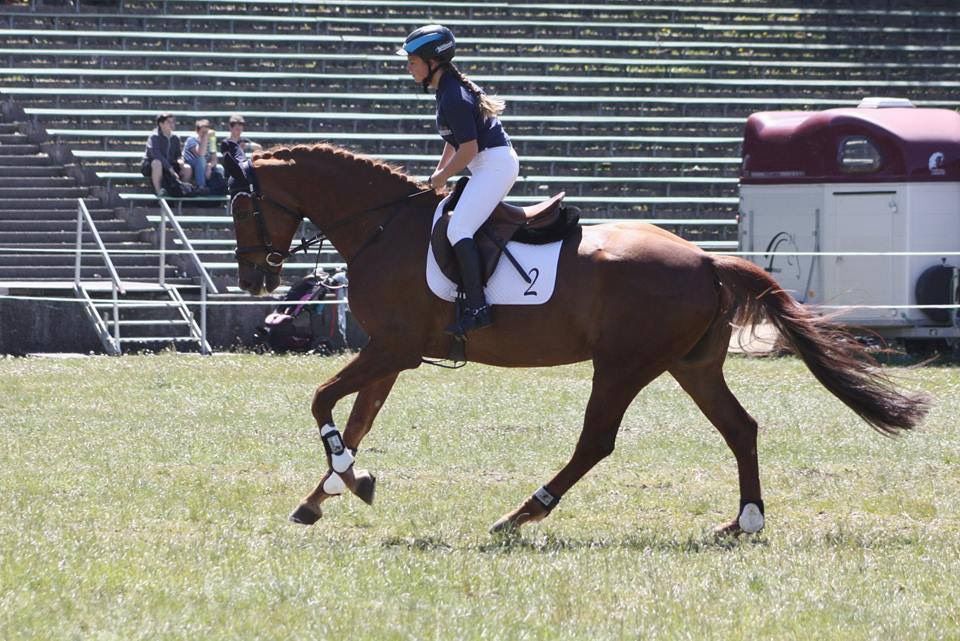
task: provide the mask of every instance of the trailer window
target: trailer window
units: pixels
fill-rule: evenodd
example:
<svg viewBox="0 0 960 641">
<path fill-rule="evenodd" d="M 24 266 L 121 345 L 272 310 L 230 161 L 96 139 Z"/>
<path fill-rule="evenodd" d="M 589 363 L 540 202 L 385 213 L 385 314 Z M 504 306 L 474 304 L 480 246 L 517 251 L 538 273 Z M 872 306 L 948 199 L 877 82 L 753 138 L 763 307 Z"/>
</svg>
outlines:
<svg viewBox="0 0 960 641">
<path fill-rule="evenodd" d="M 879 152 L 869 139 L 860 136 L 844 138 L 840 144 L 838 163 L 841 170 L 847 173 L 869 173 L 879 170 L 881 163 L 881 156 Z"/>
</svg>

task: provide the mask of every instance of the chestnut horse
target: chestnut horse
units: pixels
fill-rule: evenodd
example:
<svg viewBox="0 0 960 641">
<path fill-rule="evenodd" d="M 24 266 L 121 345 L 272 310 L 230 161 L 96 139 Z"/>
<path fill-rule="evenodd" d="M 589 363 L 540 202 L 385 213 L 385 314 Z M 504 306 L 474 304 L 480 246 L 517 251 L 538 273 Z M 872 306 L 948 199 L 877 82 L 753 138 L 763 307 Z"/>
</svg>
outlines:
<svg viewBox="0 0 960 641">
<path fill-rule="evenodd" d="M 759 531 L 764 522 L 756 445 L 757 424 L 728 389 L 722 369 L 734 324 L 750 327 L 768 319 L 824 386 L 877 431 L 888 435 L 912 428 L 924 417 L 930 404 L 927 395 L 898 391 L 856 341 L 827 321 L 797 304 L 764 270 L 741 258 L 710 253 L 654 226 L 628 221 L 579 228 L 562 243 L 554 295 L 542 305 L 495 306 L 493 326 L 469 335 L 466 354 L 470 361 L 505 367 L 544 367 L 590 360 L 593 364 L 592 388 L 581 433 L 570 461 L 545 485 L 494 524 L 492 530 L 508 530 L 546 517 L 572 486 L 613 450 L 623 415 L 641 388 L 668 371 L 719 431 L 735 456 L 739 477 L 740 508 L 736 516 L 717 530 L 730 533 Z M 425 278 L 428 241 L 435 210 L 442 197 L 387 164 L 328 144 L 276 149 L 256 155 L 250 164 L 225 163 L 236 181 L 250 190 L 236 195 L 231 206 L 235 227 L 240 288 L 258 296 L 278 286 L 282 265 L 302 218 L 308 218 L 320 229 L 349 264 L 350 310 L 369 336 L 369 343 L 336 375 L 315 389 L 311 411 L 320 429 L 330 469 L 290 516 L 294 522 L 311 524 L 320 518 L 322 502 L 349 489 L 370 504 L 376 478 L 354 466 L 356 453 L 401 371 L 417 368 L 425 357 L 447 357 L 453 340 L 443 332 L 454 316 L 454 305 L 431 294 Z M 333 423 L 333 408 L 341 398 L 358 392 L 342 436 Z"/>
</svg>

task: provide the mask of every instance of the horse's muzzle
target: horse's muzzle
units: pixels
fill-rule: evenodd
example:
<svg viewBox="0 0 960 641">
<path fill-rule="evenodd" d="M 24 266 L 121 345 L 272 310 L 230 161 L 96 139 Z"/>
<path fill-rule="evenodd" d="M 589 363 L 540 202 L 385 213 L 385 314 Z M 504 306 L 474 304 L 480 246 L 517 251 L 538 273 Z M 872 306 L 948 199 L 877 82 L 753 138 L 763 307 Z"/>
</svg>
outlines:
<svg viewBox="0 0 960 641">
<path fill-rule="evenodd" d="M 240 289 L 254 296 L 260 296 L 268 294 L 276 289 L 279 285 L 281 280 L 279 274 L 267 273 L 264 271 L 254 269 L 249 266 L 244 264 L 240 264 L 238 276 L 238 285 Z"/>
</svg>

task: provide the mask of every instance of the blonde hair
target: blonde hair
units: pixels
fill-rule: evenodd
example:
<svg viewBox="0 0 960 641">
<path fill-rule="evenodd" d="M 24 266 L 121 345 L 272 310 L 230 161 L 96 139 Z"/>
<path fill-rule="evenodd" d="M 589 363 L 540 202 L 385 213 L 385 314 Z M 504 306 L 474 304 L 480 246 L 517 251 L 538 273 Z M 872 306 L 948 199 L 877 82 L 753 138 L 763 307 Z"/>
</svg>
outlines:
<svg viewBox="0 0 960 641">
<path fill-rule="evenodd" d="M 454 75 L 467 89 L 477 100 L 481 114 L 485 119 L 500 116 L 504 111 L 507 103 L 501 98 L 486 94 L 477 84 L 472 81 L 464 74 L 452 63 L 447 63 L 445 66 L 447 70 L 451 71 Z"/>
</svg>

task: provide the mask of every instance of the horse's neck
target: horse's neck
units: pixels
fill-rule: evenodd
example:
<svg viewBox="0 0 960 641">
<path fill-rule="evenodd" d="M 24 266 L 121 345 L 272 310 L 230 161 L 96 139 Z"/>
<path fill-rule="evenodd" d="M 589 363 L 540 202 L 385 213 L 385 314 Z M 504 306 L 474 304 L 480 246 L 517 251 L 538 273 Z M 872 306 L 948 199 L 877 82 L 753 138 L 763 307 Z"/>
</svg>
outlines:
<svg viewBox="0 0 960 641">
<path fill-rule="evenodd" d="M 440 199 L 431 193 L 410 192 L 410 188 L 402 185 L 383 190 L 373 189 L 366 190 L 361 194 L 353 194 L 337 199 L 343 211 L 347 212 L 325 225 L 323 221 L 312 220 L 318 227 L 325 232 L 337 251 L 349 262 L 360 252 L 366 252 L 369 246 L 383 234 L 389 232 L 388 236 L 393 236 L 398 227 L 408 227 L 410 222 L 402 223 L 397 219 L 409 216 L 426 216 L 426 208 L 432 213 Z"/>
<path fill-rule="evenodd" d="M 409 198 L 419 190 L 416 184 L 384 166 L 341 149 L 317 147 L 309 150 L 295 149 L 292 153 L 297 169 L 293 176 L 304 203 L 317 203 L 317 211 L 310 213 L 309 207 L 305 207 L 312 222 L 325 233 L 338 252 L 348 261 L 382 235 L 383 228 L 396 226 L 392 219 L 407 215 L 415 208 L 426 207 L 429 202 L 436 203 L 437 198 L 432 192 Z"/>
</svg>

